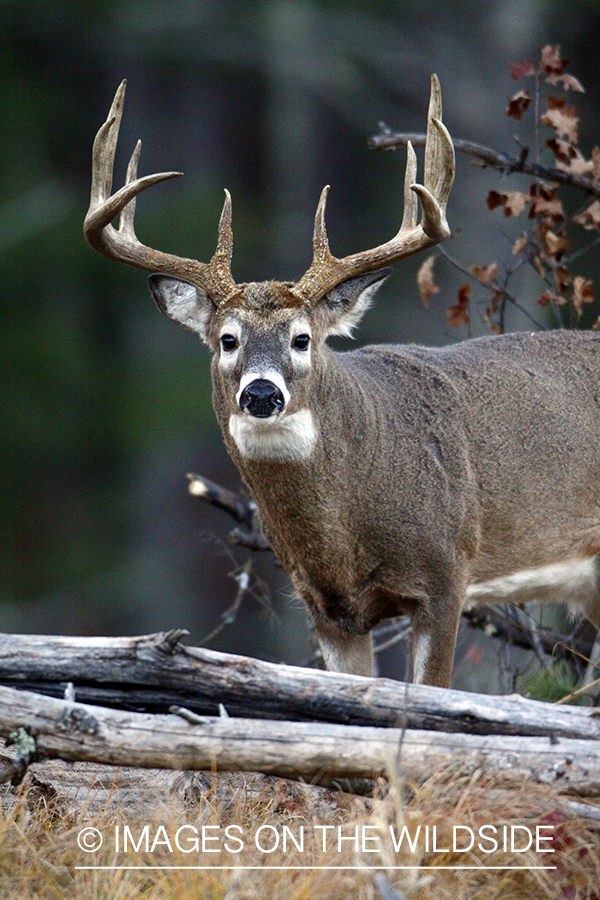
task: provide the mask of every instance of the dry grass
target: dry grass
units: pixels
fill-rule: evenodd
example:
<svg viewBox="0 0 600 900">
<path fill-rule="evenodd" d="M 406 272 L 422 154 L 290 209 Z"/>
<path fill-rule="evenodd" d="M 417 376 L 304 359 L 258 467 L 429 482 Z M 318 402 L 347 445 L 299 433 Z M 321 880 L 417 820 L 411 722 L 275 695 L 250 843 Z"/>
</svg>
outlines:
<svg viewBox="0 0 600 900">
<path fill-rule="evenodd" d="M 135 770 L 137 781 L 122 782 L 126 775 L 101 767 L 37 766 L 20 788 L 5 792 L 0 827 L 0 898 L 95 898 L 160 900 L 280 900 L 375 900 L 379 895 L 373 883 L 374 870 L 292 869 L 296 866 L 432 866 L 424 870 L 387 870 L 388 881 L 410 900 L 502 900 L 579 900 L 600 899 L 600 833 L 590 820 L 572 816 L 554 789 L 523 785 L 522 790 L 509 792 L 475 777 L 464 779 L 437 772 L 419 787 L 394 784 L 386 797 L 360 798 L 263 776 L 145 773 Z M 554 854 L 495 852 L 426 852 L 422 841 L 414 850 L 393 851 L 388 828 L 406 825 L 413 836 L 418 825 L 437 828 L 437 848 L 452 848 L 452 826 L 519 826 L 554 825 Z M 243 852 L 185 853 L 175 845 L 174 834 L 184 824 L 201 831 L 203 826 L 214 826 L 207 836 L 221 835 L 229 824 L 243 829 Z M 346 837 L 368 825 L 367 836 L 382 835 L 374 853 L 358 851 L 346 840 L 338 853 L 337 825 Z M 125 824 L 137 840 L 148 824 L 149 846 L 115 853 L 115 828 L 119 825 L 121 842 Z M 263 825 L 272 827 L 261 832 L 266 844 L 287 827 L 288 849 L 265 853 L 254 847 L 252 836 Z M 78 832 L 89 825 L 98 829 L 105 839 L 100 851 L 85 854 L 77 845 Z M 554 871 L 447 870 L 442 866 L 529 866 L 555 864 Z M 87 865 L 179 866 L 183 869 L 81 870 L 78 866 Z M 315 826 L 331 825 L 329 846 L 324 853 L 319 844 L 322 833 Z M 305 835 L 304 852 L 298 851 L 288 837 L 291 832 L 298 839 L 303 826 Z M 193 865 L 234 866 L 238 869 L 196 870 Z M 155 837 L 172 841 L 173 853 L 165 843 L 150 847 Z M 193 832 L 190 827 L 179 834 L 182 847 Z M 287 866 L 284 871 L 268 867 Z"/>
</svg>

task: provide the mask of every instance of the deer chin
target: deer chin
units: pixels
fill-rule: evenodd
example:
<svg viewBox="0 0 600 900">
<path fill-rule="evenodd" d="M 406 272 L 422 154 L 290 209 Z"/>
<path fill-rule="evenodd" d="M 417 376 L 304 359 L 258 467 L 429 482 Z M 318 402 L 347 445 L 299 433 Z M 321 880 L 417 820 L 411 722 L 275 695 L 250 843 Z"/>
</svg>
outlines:
<svg viewBox="0 0 600 900">
<path fill-rule="evenodd" d="M 316 445 L 317 435 L 311 412 L 307 409 L 302 409 L 297 412 L 279 417 L 273 416 L 263 420 L 243 414 L 233 414 L 229 420 L 229 431 L 238 449 L 243 456 L 250 460 L 285 461 L 293 462 L 303 460 L 311 456 Z"/>
</svg>

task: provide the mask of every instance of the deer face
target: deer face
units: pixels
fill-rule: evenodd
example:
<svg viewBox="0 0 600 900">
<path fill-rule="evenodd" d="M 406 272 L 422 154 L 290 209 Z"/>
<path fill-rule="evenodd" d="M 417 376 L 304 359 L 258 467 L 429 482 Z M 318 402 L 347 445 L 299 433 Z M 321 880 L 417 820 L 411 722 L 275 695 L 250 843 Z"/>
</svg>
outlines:
<svg viewBox="0 0 600 900">
<path fill-rule="evenodd" d="M 198 332 L 214 354 L 213 377 L 215 404 L 222 426 L 228 430 L 242 456 L 252 459 L 299 460 L 311 455 L 318 439 L 314 413 L 314 388 L 322 362 L 322 346 L 329 334 L 349 335 L 370 304 L 373 295 L 391 270 L 383 269 L 353 278 L 332 289 L 316 305 L 303 304 L 291 292 L 288 285 L 277 282 L 241 284 L 239 294 L 229 303 L 215 305 L 207 293 L 191 284 L 169 276 L 155 275 L 150 277 L 150 289 L 161 311 L 179 324 Z"/>
<path fill-rule="evenodd" d="M 150 276 L 150 289 L 161 310 L 174 321 L 199 333 L 215 353 L 213 367 L 213 395 L 220 424 L 243 456 L 252 459 L 302 459 L 311 455 L 318 441 L 314 386 L 327 362 L 321 347 L 329 334 L 350 335 L 380 283 L 391 270 L 380 268 L 435 244 L 451 235 L 444 213 L 454 177 L 454 154 L 452 140 L 441 120 L 441 92 L 437 76 L 432 76 L 425 156 L 425 184 L 416 184 L 417 164 L 413 147 L 408 143 L 402 224 L 396 236 L 382 245 L 341 258 L 331 255 L 325 224 L 325 211 L 329 186 L 324 187 L 317 207 L 313 236 L 313 258 L 309 268 L 296 284 L 275 282 L 236 284 L 231 271 L 233 244 L 231 196 L 227 190 L 219 224 L 216 250 L 209 263 L 183 258 L 147 247 L 136 238 L 134 223 L 136 197 L 152 185 L 179 175 L 174 171 L 137 178 L 141 143 L 137 144 L 128 167 L 125 187 L 111 195 L 113 166 L 124 102 L 125 82 L 119 86 L 105 124 L 98 131 L 94 144 L 91 201 L 84 223 L 85 238 L 101 255 L 161 274 Z M 111 224 L 119 214 L 118 228 Z M 419 201 L 422 220 L 418 223 Z"/>
</svg>

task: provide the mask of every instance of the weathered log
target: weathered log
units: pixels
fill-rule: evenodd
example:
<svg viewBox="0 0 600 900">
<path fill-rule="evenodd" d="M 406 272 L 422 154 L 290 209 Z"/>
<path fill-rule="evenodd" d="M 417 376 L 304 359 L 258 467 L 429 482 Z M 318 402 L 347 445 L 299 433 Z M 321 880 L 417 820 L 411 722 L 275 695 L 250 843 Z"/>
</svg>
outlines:
<svg viewBox="0 0 600 900">
<path fill-rule="evenodd" d="M 466 735 L 315 723 L 294 723 L 281 721 L 215 718 L 204 724 L 192 724 L 175 715 L 153 715 L 115 711 L 46 697 L 30 692 L 0 687 L 0 735 L 6 736 L 18 729 L 34 737 L 36 748 L 30 759 L 50 758 L 146 768 L 244 770 L 295 778 L 367 778 L 388 775 L 395 770 L 410 781 L 421 782 L 435 771 L 454 779 L 477 772 L 499 776 L 506 787 L 521 784 L 523 780 L 556 785 L 562 793 L 591 797 L 600 796 L 600 744 L 595 741 L 530 737 Z"/>
<path fill-rule="evenodd" d="M 276 664 L 199 648 L 187 647 L 178 642 L 184 631 L 138 637 L 118 638 L 82 638 L 30 635 L 0 635 L 0 683 L 62 697 L 67 683 L 73 682 L 77 701 L 164 713 L 173 705 L 183 705 L 197 713 L 215 715 L 221 702 L 231 716 L 410 728 L 480 734 L 540 735 L 569 738 L 600 739 L 600 712 L 592 708 L 559 706 L 528 700 L 517 695 L 500 697 L 467 693 L 426 686 L 410 685 L 386 679 L 372 679 Z"/>
</svg>

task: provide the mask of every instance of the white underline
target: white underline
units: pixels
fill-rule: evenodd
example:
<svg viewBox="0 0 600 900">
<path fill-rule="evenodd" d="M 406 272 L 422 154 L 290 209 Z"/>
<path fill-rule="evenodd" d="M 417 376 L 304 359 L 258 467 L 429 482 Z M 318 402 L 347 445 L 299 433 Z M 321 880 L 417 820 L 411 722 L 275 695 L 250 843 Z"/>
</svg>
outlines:
<svg viewBox="0 0 600 900">
<path fill-rule="evenodd" d="M 227 866 L 102 866 L 74 866 L 79 870 L 214 870 L 234 870 L 238 869 L 259 870 L 267 869 L 296 871 L 301 870 L 361 870 L 365 871 L 388 870 L 474 870 L 481 871 L 504 870 L 556 870 L 557 866 L 391 866 L 387 865 L 375 866 L 254 866 L 247 865 Z"/>
</svg>

